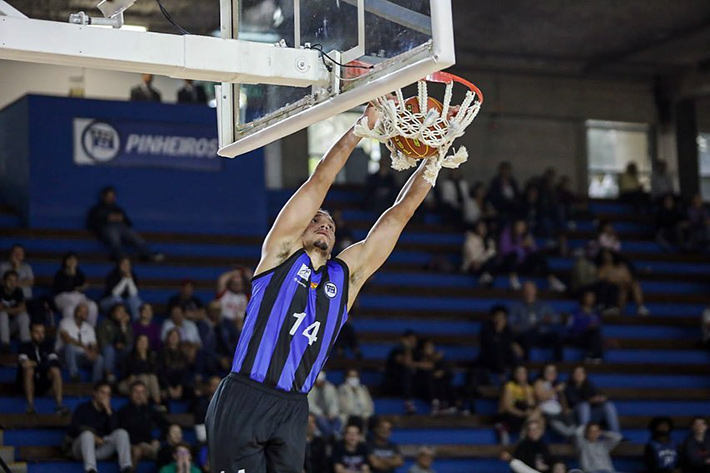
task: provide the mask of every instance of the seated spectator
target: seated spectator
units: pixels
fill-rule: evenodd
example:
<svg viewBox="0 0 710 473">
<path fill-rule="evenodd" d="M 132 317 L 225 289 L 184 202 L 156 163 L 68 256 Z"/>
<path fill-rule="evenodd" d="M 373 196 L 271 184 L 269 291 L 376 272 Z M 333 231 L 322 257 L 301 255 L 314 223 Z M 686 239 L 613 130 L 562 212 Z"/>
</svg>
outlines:
<svg viewBox="0 0 710 473">
<path fill-rule="evenodd" d="M 317 429 L 316 418 L 314 414 L 309 414 L 306 435 L 306 448 L 304 466 L 305 473 L 318 473 L 328 471 L 330 467 L 330 463 L 328 459 L 327 450 L 330 446 Z"/>
<path fill-rule="evenodd" d="M 563 341 L 561 319 L 559 315 L 545 302 L 538 300 L 538 292 L 535 283 L 527 280 L 523 286 L 522 301 L 511 306 L 509 318 L 509 323 L 517 343 L 523 348 L 525 359 L 529 360 L 532 347 L 550 347 L 553 351 L 553 358 L 557 361 L 561 361 L 563 354 Z"/>
<path fill-rule="evenodd" d="M 495 375 L 501 379 L 516 365 L 518 360 L 523 358 L 524 353 L 521 347 L 515 341 L 507 320 L 507 309 L 502 305 L 497 305 L 491 308 L 490 317 L 482 326 L 479 336 L 480 349 L 476 364 L 479 368 Z"/>
<path fill-rule="evenodd" d="M 683 473 L 707 473 L 710 469 L 710 438 L 707 421 L 701 417 L 697 417 L 692 420 L 689 433 L 686 438 L 680 446 L 680 461 Z"/>
<path fill-rule="evenodd" d="M 421 350 L 417 360 L 417 377 L 421 379 L 424 390 L 424 397 L 431 405 L 431 414 L 436 415 L 442 412 L 446 412 L 455 411 L 452 383 L 453 376 L 450 368 L 444 359 L 444 355 L 442 351 L 437 351 L 434 343 L 430 340 L 424 340 L 421 344 Z"/>
<path fill-rule="evenodd" d="M 386 363 L 384 382 L 384 391 L 389 394 L 403 397 L 407 414 L 413 414 L 416 410 L 413 402 L 414 394 L 414 377 L 416 370 L 414 350 L 415 350 L 418 342 L 417 336 L 412 330 L 406 330 L 400 338 L 400 343 L 390 351 Z"/>
<path fill-rule="evenodd" d="M 340 405 L 337 390 L 334 385 L 327 380 L 325 371 L 321 371 L 318 375 L 314 386 L 308 395 L 309 412 L 316 416 L 316 421 L 319 431 L 327 438 L 340 437 L 342 425 Z"/>
<path fill-rule="evenodd" d="M 645 206 L 648 201 L 648 197 L 639 179 L 637 163 L 631 162 L 628 163 L 624 173 L 620 174 L 618 178 L 619 197 L 622 202 L 625 202 L 633 205 L 636 211 L 640 210 Z"/>
<path fill-rule="evenodd" d="M 231 368 L 234 353 L 239 337 L 239 332 L 236 326 L 230 321 L 223 319 L 219 304 L 213 301 L 207 308 L 207 316 L 203 319 L 198 321 L 197 325 L 202 345 L 200 353 L 198 365 L 199 365 L 198 371 L 207 374 L 222 374 Z"/>
<path fill-rule="evenodd" d="M 77 305 L 81 303 L 86 305 L 88 312 L 88 322 L 92 327 L 96 327 L 98 316 L 98 308 L 97 304 L 86 296 L 85 291 L 89 288 L 84 274 L 78 266 L 78 259 L 75 253 L 70 252 L 64 255 L 61 268 L 55 275 L 53 283 L 53 287 L 54 301 L 56 306 L 62 314 L 64 318 L 71 318 Z"/>
<path fill-rule="evenodd" d="M 583 426 L 592 421 L 596 423 L 604 423 L 608 429 L 616 433 L 620 433 L 619 421 L 615 405 L 604 395 L 599 393 L 592 382 L 587 377 L 586 369 L 582 366 L 576 366 L 573 370 L 569 380 L 564 389 L 565 397 L 569 407 L 574 410 L 576 415 L 578 424 Z"/>
<path fill-rule="evenodd" d="M 431 447 L 423 446 L 418 449 L 416 458 L 415 459 L 415 464 L 411 466 L 408 473 L 436 473 L 432 466 L 435 455 L 434 451 Z"/>
<path fill-rule="evenodd" d="M 181 349 L 185 354 L 188 360 L 191 364 L 195 362 L 198 350 L 201 346 L 201 340 L 197 326 L 193 321 L 186 319 L 183 309 L 180 305 L 170 306 L 169 312 L 171 317 L 164 321 L 161 331 L 161 340 L 165 343 L 167 335 L 172 329 L 177 329 L 180 335 L 180 345 Z"/>
<path fill-rule="evenodd" d="M 591 290 L 595 293 L 598 304 L 598 308 L 605 314 L 611 315 L 618 314 L 618 286 L 607 281 L 603 281 L 599 279 L 599 275 L 598 268 L 592 257 L 593 249 L 592 245 L 587 245 L 576 258 L 572 271 L 571 280 L 571 287 L 573 295 L 581 297 L 585 291 Z"/>
<path fill-rule="evenodd" d="M 481 221 L 489 222 L 495 217 L 496 213 L 490 202 L 487 201 L 487 190 L 485 184 L 478 182 L 472 185 L 469 198 L 465 200 L 465 204 L 463 211 L 464 224 L 469 228 L 475 226 L 476 222 Z"/>
<path fill-rule="evenodd" d="M 640 285 L 633 276 L 627 265 L 615 259 L 613 253 L 608 250 L 601 250 L 597 258 L 598 272 L 600 280 L 617 286 L 619 295 L 617 305 L 619 313 L 623 314 L 630 293 L 637 307 L 637 314 L 641 316 L 646 316 L 650 314 L 649 310 L 645 307 L 643 293 Z"/>
<path fill-rule="evenodd" d="M 346 350 L 349 350 L 352 355 L 357 359 L 362 359 L 363 356 L 359 344 L 356 332 L 349 318 L 342 327 L 339 335 L 335 343 L 336 356 L 342 358 L 346 356 Z"/>
<path fill-rule="evenodd" d="M 117 263 L 114 269 L 107 275 L 105 285 L 105 292 L 101 303 L 101 307 L 104 312 L 110 311 L 111 307 L 119 303 L 125 304 L 128 308 L 131 314 L 133 319 L 138 319 L 142 301 L 138 292 L 136 276 L 131 267 L 131 263 L 129 257 L 122 257 Z"/>
<path fill-rule="evenodd" d="M 497 253 L 495 241 L 488 233 L 488 229 L 485 221 L 480 221 L 475 223 L 472 229 L 466 232 L 463 246 L 462 259 L 463 261 L 461 271 L 479 276 L 478 281 L 480 285 L 491 285 L 493 281 L 493 275 L 496 271 L 496 257 Z"/>
<path fill-rule="evenodd" d="M 141 84 L 131 89 L 130 94 L 130 101 L 146 101 L 161 102 L 162 98 L 160 92 L 153 87 L 153 74 L 142 74 L 142 79 Z"/>
<path fill-rule="evenodd" d="M 240 332 L 242 329 L 243 323 L 249 298 L 246 291 L 246 280 L 242 272 L 234 273 L 226 282 L 225 288 L 216 295 L 220 305 L 223 318 L 233 323 Z"/>
<path fill-rule="evenodd" d="M 173 461 L 170 463 L 160 468 L 159 473 L 202 473 L 200 469 L 192 462 L 192 454 L 189 445 L 183 443 L 174 447 L 173 452 Z"/>
<path fill-rule="evenodd" d="M 651 185 L 650 194 L 652 202 L 656 203 L 667 195 L 675 195 L 675 188 L 672 177 L 667 173 L 667 163 L 662 160 L 657 160 L 654 165 L 650 180 Z"/>
<path fill-rule="evenodd" d="M 573 437 L 575 429 L 568 421 L 568 407 L 564 397 L 564 384 L 559 381 L 557 367 L 553 364 L 548 363 L 542 368 L 540 376 L 536 381 L 534 385 L 534 390 L 536 403 L 545 419 L 555 432 L 566 438 Z"/>
<path fill-rule="evenodd" d="M 441 183 L 440 196 L 440 210 L 445 222 L 455 226 L 461 226 L 463 222 L 464 210 L 468 205 L 467 200 L 470 199 L 469 192 L 469 184 L 464 178 L 461 169 L 450 169 Z"/>
<path fill-rule="evenodd" d="M 120 375 L 118 368 L 122 365 L 123 359 L 130 353 L 133 343 L 133 333 L 130 321 L 130 317 L 124 305 L 120 303 L 113 306 L 108 316 L 102 320 L 96 331 L 97 341 L 103 356 L 105 372 L 109 383 L 114 384 Z"/>
<path fill-rule="evenodd" d="M 332 459 L 333 469 L 334 473 L 370 473 L 371 471 L 368 461 L 368 452 L 366 444 L 362 440 L 362 431 L 359 425 L 353 424 L 346 427 L 343 440 L 336 443 L 333 449 Z"/>
<path fill-rule="evenodd" d="M 206 433 L 205 419 L 208 408 L 214 394 L 218 388 L 221 381 L 220 376 L 211 376 L 202 387 L 199 394 L 195 400 L 192 407 L 192 411 L 194 415 L 194 427 L 197 441 L 201 444 L 205 444 L 207 440 Z"/>
<path fill-rule="evenodd" d="M 601 315 L 596 308 L 596 296 L 593 291 L 587 290 L 581 295 L 580 305 L 572 314 L 568 323 L 568 328 L 570 340 L 572 345 L 582 350 L 584 354 L 584 359 L 598 362 L 603 359 L 603 342 L 601 328 L 601 324 L 602 320 Z"/>
<path fill-rule="evenodd" d="M 547 444 L 543 438 L 544 432 L 544 428 L 541 422 L 535 420 L 531 420 L 525 424 L 519 443 L 517 445 L 513 454 L 504 451 L 501 455 L 501 459 L 510 464 L 514 459 L 518 461 L 540 473 L 553 472 L 553 465 L 555 461 L 551 453 Z M 511 465 L 512 470 L 517 472 L 518 470 Z"/>
<path fill-rule="evenodd" d="M 500 257 L 500 270 L 509 273 L 511 289 L 518 290 L 522 287 L 517 274 L 531 275 L 540 274 L 547 278 L 551 291 L 564 292 L 567 288 L 558 278 L 553 275 L 544 254 L 538 251 L 535 241 L 524 220 L 517 219 L 512 225 L 505 228 L 501 235 L 499 247 Z"/>
<path fill-rule="evenodd" d="M 143 381 L 137 380 L 130 384 L 129 402 L 118 411 L 118 425 L 127 432 L 130 439 L 132 464 L 137 465 L 142 459 L 151 460 L 156 460 L 160 445 L 159 440 L 152 434 L 155 429 L 165 429 L 168 424 L 162 414 L 152 406 L 148 405 L 147 388 Z"/>
<path fill-rule="evenodd" d="M 710 349 L 710 304 L 708 304 L 704 310 L 702 315 L 701 330 L 701 335 L 702 341 L 706 348 Z"/>
<path fill-rule="evenodd" d="M 18 276 L 18 286 L 23 292 L 25 300 L 32 299 L 32 288 L 34 284 L 34 274 L 30 265 L 25 262 L 25 252 L 24 247 L 18 244 L 16 244 L 11 247 L 9 252 L 8 261 L 0 263 L 0 278 L 9 270 L 14 270 Z"/>
<path fill-rule="evenodd" d="M 131 446 L 129 436 L 125 429 L 120 428 L 118 418 L 111 405 L 111 388 L 109 384 L 104 382 L 100 382 L 95 385 L 92 400 L 79 405 L 74 412 L 69 429 L 69 435 L 73 439 L 71 453 L 77 460 L 83 460 L 83 468 L 86 473 L 97 473 L 97 460 L 105 460 L 117 453 L 118 461 L 122 473 L 130 473 L 134 471 L 131 455 Z"/>
<path fill-rule="evenodd" d="M 123 368 L 122 373 L 124 378 L 119 385 L 119 390 L 125 394 L 129 392 L 128 388 L 136 382 L 140 382 L 144 384 L 150 398 L 160 410 L 164 410 L 158 377 L 158 365 L 156 352 L 151 349 L 149 338 L 145 335 L 138 335 L 135 339 L 135 343 L 132 351 L 123 361 Z"/>
<path fill-rule="evenodd" d="M 190 320 L 195 320 L 203 318 L 197 312 L 204 312 L 204 303 L 199 297 L 194 294 L 194 282 L 188 279 L 182 281 L 180 289 L 178 293 L 174 295 L 168 300 L 167 307 L 173 307 L 177 305 L 181 307 L 186 318 Z"/>
<path fill-rule="evenodd" d="M 58 335 L 56 339 L 55 351 L 62 358 L 69 372 L 71 381 L 76 382 L 80 381 L 79 368 L 86 367 L 92 369 L 92 382 L 96 383 L 102 379 L 104 372 L 104 360 L 99 351 L 95 330 L 87 321 L 89 311 L 87 305 L 80 303 L 74 308 L 74 317 L 63 318 L 58 327 Z"/>
<path fill-rule="evenodd" d="M 189 103 L 207 105 L 207 97 L 205 89 L 202 84 L 194 84 L 193 80 L 189 79 L 184 79 L 184 85 L 178 90 L 177 97 L 177 103 Z"/>
<path fill-rule="evenodd" d="M 123 209 L 116 204 L 116 189 L 110 186 L 101 189 L 99 202 L 90 209 L 87 219 L 87 227 L 106 245 L 114 259 L 118 260 L 124 256 L 124 243 L 134 247 L 142 259 L 159 262 L 164 260 L 164 254 L 151 252 L 145 241 L 132 227 L 132 223 Z"/>
<path fill-rule="evenodd" d="M 347 369 L 346 374 L 345 381 L 338 389 L 340 409 L 343 422 L 347 425 L 356 425 L 363 429 L 367 426 L 370 418 L 374 413 L 374 405 L 373 400 L 367 387 L 361 383 L 359 372 L 355 369 Z"/>
<path fill-rule="evenodd" d="M 20 345 L 18 359 L 17 384 L 22 387 L 27 401 L 26 413 L 35 414 L 34 400 L 36 396 L 41 396 L 52 389 L 56 405 L 55 412 L 61 415 L 67 415 L 70 411 L 62 404 L 63 390 L 61 367 L 58 357 L 51 346 L 51 342 L 45 338 L 45 326 L 40 323 L 33 323 L 30 330 L 31 340 Z"/>
<path fill-rule="evenodd" d="M 502 424 L 498 428 L 501 435 L 501 443 L 508 444 L 508 434 L 515 432 L 519 432 L 527 421 L 534 420 L 541 420 L 541 411 L 536 407 L 533 387 L 529 384 L 527 368 L 519 366 L 514 369 L 509 382 L 504 385 L 498 408 L 498 412 L 500 416 Z"/>
<path fill-rule="evenodd" d="M 690 248 L 695 251 L 705 251 L 710 240 L 710 209 L 704 206 L 701 194 L 695 194 L 692 198 L 687 211 L 687 219 L 689 223 L 689 232 Z"/>
<path fill-rule="evenodd" d="M 576 430 L 575 437 L 576 447 L 580 466 L 583 471 L 597 473 L 616 473 L 611 459 L 610 452 L 622 441 L 622 435 L 616 432 L 602 431 L 599 423 L 591 422 L 585 425 L 583 424 Z"/>
<path fill-rule="evenodd" d="M 10 341 L 11 335 L 18 333 L 20 341 L 24 343 L 30 341 L 30 317 L 27 311 L 23 290 L 18 286 L 18 273 L 12 269 L 3 274 L 3 283 L 0 289 L 0 352 L 10 353 Z"/>
<path fill-rule="evenodd" d="M 679 208 L 673 195 L 668 194 L 662 197 L 660 201 L 660 206 L 656 212 L 656 240 L 660 246 L 669 250 L 672 244 L 683 249 L 687 249 L 687 243 L 686 232 L 689 226 L 689 223 Z"/>
<path fill-rule="evenodd" d="M 154 314 L 152 304 L 145 303 L 140 306 L 138 319 L 132 325 L 134 336 L 145 335 L 148 337 L 150 346 L 153 350 L 157 350 L 162 346 L 161 333 L 161 327 L 160 327 L 152 321 Z"/>
<path fill-rule="evenodd" d="M 674 473 L 678 464 L 678 452 L 671 436 L 673 428 L 673 423 L 671 418 L 664 416 L 653 418 L 649 426 L 651 433 L 651 439 L 646 443 L 644 453 L 644 463 L 647 473 Z"/>
<path fill-rule="evenodd" d="M 183 443 L 183 435 L 182 428 L 176 424 L 171 424 L 168 428 L 165 435 L 165 441 L 162 443 L 156 459 L 156 466 L 159 471 L 164 466 L 173 462 L 173 454 L 175 447 Z"/>
<path fill-rule="evenodd" d="M 404 464 L 404 460 L 398 446 L 394 443 L 390 441 L 392 425 L 390 421 L 381 418 L 377 419 L 372 428 L 372 436 L 371 440 L 368 444 L 368 458 L 371 468 L 374 473 L 394 473 L 396 469 L 400 467 Z"/>
<path fill-rule="evenodd" d="M 186 396 L 193 385 L 191 364 L 181 347 L 181 336 L 178 328 L 173 328 L 168 332 L 164 342 L 159 361 L 159 378 L 161 387 L 165 392 L 169 400 L 179 400 Z"/>
<path fill-rule="evenodd" d="M 512 167 L 510 163 L 506 162 L 501 162 L 498 167 L 498 173 L 492 180 L 489 186 L 488 196 L 488 200 L 504 222 L 509 220 L 511 216 L 517 213 L 519 208 L 519 198 L 520 194 L 518 185 L 512 174 Z"/>
</svg>

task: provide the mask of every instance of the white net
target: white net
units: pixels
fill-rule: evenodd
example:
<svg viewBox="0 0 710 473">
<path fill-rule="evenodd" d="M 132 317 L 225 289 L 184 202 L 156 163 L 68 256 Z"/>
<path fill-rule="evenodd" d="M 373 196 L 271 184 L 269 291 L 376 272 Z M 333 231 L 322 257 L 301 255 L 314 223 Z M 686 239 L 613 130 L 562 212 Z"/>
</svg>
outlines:
<svg viewBox="0 0 710 473">
<path fill-rule="evenodd" d="M 424 178 L 434 186 L 441 167 L 456 168 L 468 158 L 467 150 L 463 146 L 446 156 L 455 139 L 463 135 L 466 129 L 476 117 L 482 104 L 482 97 L 479 91 L 469 90 L 457 111 L 451 104 L 454 80 L 447 81 L 444 99 L 441 112 L 436 108 L 429 108 L 426 80 L 420 80 L 418 84 L 418 99 L 419 110 L 409 110 L 406 106 L 401 90 L 397 90 L 394 97 L 380 97 L 373 102 L 379 116 L 373 128 L 370 128 L 366 117 L 356 124 L 355 132 L 358 136 L 372 138 L 385 143 L 391 154 L 393 169 L 400 171 L 415 166 L 418 160 L 402 152 L 394 143 L 393 138 L 400 137 L 418 141 L 438 151 L 429 160 Z"/>
</svg>

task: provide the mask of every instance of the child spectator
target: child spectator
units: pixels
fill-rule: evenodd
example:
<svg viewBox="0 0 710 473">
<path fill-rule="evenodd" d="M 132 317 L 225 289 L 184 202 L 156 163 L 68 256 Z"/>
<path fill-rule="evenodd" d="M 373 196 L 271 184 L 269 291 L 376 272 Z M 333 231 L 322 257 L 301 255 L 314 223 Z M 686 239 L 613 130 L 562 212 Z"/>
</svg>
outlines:
<svg viewBox="0 0 710 473">
<path fill-rule="evenodd" d="M 135 274 L 132 270 L 130 258 L 126 257 L 122 257 L 117 263 L 113 270 L 107 275 L 105 285 L 105 292 L 101 303 L 101 307 L 104 312 L 110 311 L 111 307 L 119 303 L 126 304 L 134 320 L 138 318 L 142 301 L 138 295 L 137 280 Z"/>
<path fill-rule="evenodd" d="M 189 320 L 195 320 L 203 318 L 198 312 L 204 312 L 204 303 L 199 297 L 194 294 L 194 282 L 188 279 L 182 281 L 179 292 L 168 299 L 167 307 L 181 306 L 185 316 Z"/>
<path fill-rule="evenodd" d="M 98 315 L 98 307 L 96 303 L 88 298 L 84 293 L 88 287 L 85 275 L 78 266 L 78 259 L 75 253 L 70 252 L 64 255 L 61 268 L 55 275 L 53 285 L 54 300 L 55 304 L 59 310 L 63 314 L 63 318 L 71 318 L 77 305 L 81 303 L 86 305 L 88 312 L 88 322 L 92 327 L 96 327 Z"/>
<path fill-rule="evenodd" d="M 603 358 L 603 343 L 601 329 L 601 323 L 602 319 L 600 314 L 596 308 L 596 294 L 591 290 L 583 291 L 580 301 L 580 305 L 572 314 L 569 320 L 568 325 L 569 334 L 572 345 L 582 350 L 584 359 L 599 363 Z"/>
<path fill-rule="evenodd" d="M 0 289 L 0 352 L 10 353 L 10 338 L 13 333 L 18 333 L 20 341 L 24 343 L 30 341 L 30 317 L 27 312 L 24 294 L 22 290 L 18 285 L 18 273 L 13 270 L 6 271 L 2 278 L 3 283 Z"/>
<path fill-rule="evenodd" d="M 361 430 L 360 426 L 353 424 L 346 427 L 343 440 L 336 443 L 333 449 L 332 461 L 334 473 L 370 473 L 371 471 L 367 458 L 368 454 L 367 446 L 362 440 Z"/>
<path fill-rule="evenodd" d="M 104 318 L 97 328 L 96 332 L 98 343 L 102 353 L 104 361 L 104 367 L 109 383 L 114 384 L 120 375 L 117 368 L 121 366 L 124 358 L 130 353 L 133 343 L 133 333 L 130 321 L 130 316 L 122 302 L 113 306 L 108 317 Z"/>
<path fill-rule="evenodd" d="M 30 330 L 31 340 L 20 345 L 18 360 L 17 385 L 22 386 L 27 402 L 26 413 L 35 414 L 34 401 L 36 395 L 41 396 L 52 388 L 56 404 L 55 412 L 61 415 L 69 415 L 69 410 L 62 405 L 63 387 L 59 359 L 50 345 L 50 341 L 45 338 L 45 326 L 40 323 L 33 323 Z"/>
<path fill-rule="evenodd" d="M 418 375 L 422 378 L 425 389 L 425 399 L 431 403 L 431 414 L 436 415 L 443 411 L 446 411 L 450 409 L 455 410 L 452 383 L 452 374 L 448 365 L 445 361 L 443 352 L 436 350 L 436 347 L 431 340 L 424 340 L 421 344 L 421 352 L 417 361 Z"/>
<path fill-rule="evenodd" d="M 150 398 L 160 410 L 164 410 L 157 373 L 158 371 L 158 365 L 156 352 L 151 349 L 149 339 L 145 334 L 136 336 L 134 347 L 130 354 L 123 360 L 123 373 L 124 379 L 119 385 L 119 390 L 125 394 L 129 392 L 128 387 L 134 383 L 140 381 L 145 385 Z"/>
<path fill-rule="evenodd" d="M 553 472 L 552 467 L 554 459 L 550 452 L 548 445 L 543 438 L 544 428 L 541 422 L 536 420 L 532 420 L 526 423 L 520 440 L 515 449 L 513 455 L 505 451 L 501 455 L 501 459 L 508 463 L 517 460 L 535 471 L 542 473 Z M 513 471 L 517 471 L 511 464 Z"/>
<path fill-rule="evenodd" d="M 334 385 L 327 380 L 325 371 L 321 371 L 318 375 L 314 386 L 308 395 L 309 411 L 316 416 L 316 420 L 319 431 L 327 438 L 332 438 L 339 437 L 342 426 L 340 405 L 337 391 Z"/>
<path fill-rule="evenodd" d="M 145 303 L 140 306 L 138 319 L 132 325 L 134 336 L 145 335 L 148 337 L 150 347 L 154 350 L 158 350 L 162 344 L 160 333 L 161 329 L 158 325 L 152 322 L 153 316 L 153 308 L 151 304 Z"/>
<path fill-rule="evenodd" d="M 345 381 L 338 389 L 340 404 L 341 416 L 346 425 L 358 425 L 363 431 L 369 420 L 374 413 L 374 405 L 373 400 L 367 387 L 362 384 L 358 371 L 355 369 L 347 369 L 346 374 Z"/>
<path fill-rule="evenodd" d="M 678 451 L 671 437 L 673 427 L 673 423 L 671 418 L 664 416 L 653 418 L 649 426 L 651 433 L 651 437 L 645 446 L 644 455 L 644 463 L 647 473 L 674 473 L 676 469 L 678 461 Z"/>
<path fill-rule="evenodd" d="M 583 471 L 597 473 L 616 473 L 611 459 L 610 452 L 621 442 L 622 438 L 621 434 L 614 432 L 604 432 L 598 423 L 591 422 L 585 425 L 583 424 L 576 430 L 576 446 L 580 465 Z"/>
<path fill-rule="evenodd" d="M 502 424 L 499 428 L 501 436 L 501 444 L 508 445 L 508 435 L 513 432 L 519 432 L 522 428 L 526 421 L 535 420 L 541 420 L 541 415 L 540 410 L 536 407 L 533 387 L 529 384 L 527 369 L 523 366 L 519 366 L 514 369 L 509 382 L 504 385 L 502 395 L 499 402 L 498 412 L 501 418 Z"/>
<path fill-rule="evenodd" d="M 586 369 L 582 366 L 576 366 L 573 370 L 569 380 L 564 391 L 566 400 L 570 408 L 575 411 L 577 418 L 578 424 L 583 426 L 587 424 L 591 421 L 605 423 L 608 429 L 619 434 L 620 430 L 617 412 L 615 406 L 606 396 L 599 393 L 593 384 L 587 377 Z"/>
<path fill-rule="evenodd" d="M 567 418 L 568 407 L 564 398 L 564 384 L 558 381 L 558 374 L 557 367 L 553 364 L 548 363 L 542 369 L 540 376 L 536 381 L 534 385 L 534 390 L 536 403 L 548 424 L 559 434 L 565 438 L 573 437 L 575 428 L 569 425 Z"/>
<path fill-rule="evenodd" d="M 55 348 L 58 355 L 63 358 L 72 382 L 80 381 L 79 370 L 80 366 L 90 367 L 92 371 L 92 381 L 97 382 L 102 379 L 104 372 L 104 360 L 99 351 L 95 330 L 87 321 L 89 311 L 87 305 L 80 302 L 75 308 L 73 317 L 63 318 L 59 325 Z"/>
<path fill-rule="evenodd" d="M 406 330 L 400 338 L 400 343 L 394 348 L 389 353 L 386 364 L 383 390 L 389 394 L 401 396 L 404 400 L 406 413 L 411 414 L 417 412 L 413 403 L 414 393 L 414 376 L 416 372 L 415 351 L 418 341 L 417 336 L 412 330 Z"/>
<path fill-rule="evenodd" d="M 408 473 L 437 473 L 432 467 L 435 454 L 434 450 L 430 447 L 426 446 L 423 446 L 418 449 L 417 454 L 415 461 L 415 464 L 411 466 Z"/>
<path fill-rule="evenodd" d="M 488 233 L 488 229 L 485 221 L 480 221 L 475 223 L 472 229 L 466 232 L 463 246 L 462 257 L 463 262 L 461 269 L 464 272 L 477 275 L 479 276 L 478 282 L 482 285 L 490 285 L 493 281 L 493 275 L 496 269 L 496 257 L 497 253 L 495 241 Z"/>
<path fill-rule="evenodd" d="M 649 310 L 645 307 L 643 293 L 639 283 L 636 281 L 628 267 L 623 263 L 616 260 L 613 253 L 603 248 L 599 253 L 597 262 L 600 280 L 616 285 L 619 291 L 618 306 L 619 312 L 623 314 L 630 293 L 637 307 L 637 314 L 641 316 L 646 316 L 650 314 Z"/>
<path fill-rule="evenodd" d="M 392 425 L 389 421 L 379 418 L 375 423 L 372 429 L 372 438 L 368 445 L 369 456 L 368 459 L 373 473 L 393 473 L 404 464 L 404 459 L 400 452 L 398 445 L 390 441 Z"/>
<path fill-rule="evenodd" d="M 176 328 L 169 330 L 165 339 L 159 362 L 159 373 L 160 385 L 165 391 L 169 400 L 179 400 L 187 396 L 193 385 L 191 365 L 187 357 L 181 348 L 181 338 L 179 330 Z"/>
<path fill-rule="evenodd" d="M 695 417 L 691 424 L 691 430 L 680 447 L 680 457 L 683 473 L 707 473 L 710 469 L 710 435 L 708 435 L 708 425 L 706 419 L 699 417 Z"/>
<path fill-rule="evenodd" d="M 14 270 L 18 276 L 18 286 L 22 289 L 25 300 L 28 300 L 32 298 L 32 288 L 34 284 L 34 275 L 31 266 L 25 262 L 25 252 L 24 247 L 18 244 L 16 244 L 11 247 L 9 252 L 8 261 L 0 263 L 0 277 L 10 270 Z"/>
<path fill-rule="evenodd" d="M 518 219 L 503 230 L 500 240 L 499 249 L 501 261 L 500 270 L 509 273 L 511 289 L 518 290 L 522 287 L 517 274 L 531 275 L 540 274 L 547 278 L 551 291 L 564 292 L 567 288 L 558 278 L 553 275 L 544 254 L 538 251 L 533 235 L 529 231 L 525 221 Z"/>
<path fill-rule="evenodd" d="M 159 473 L 201 473 L 201 471 L 192 461 L 192 454 L 189 445 L 182 443 L 175 446 L 173 450 L 173 462 L 170 463 L 160 468 Z"/>
<path fill-rule="evenodd" d="M 148 404 L 147 390 L 146 386 L 141 380 L 132 382 L 129 388 L 129 402 L 118 411 L 118 425 L 128 433 L 131 445 L 131 456 L 133 465 L 138 465 L 141 459 L 155 460 L 160 447 L 160 442 L 152 433 L 157 429 L 165 429 L 168 424 L 162 414 L 156 409 Z"/>
<path fill-rule="evenodd" d="M 515 304 L 510 309 L 509 322 L 516 341 L 523 348 L 526 361 L 530 358 L 531 349 L 536 346 L 551 347 L 553 352 L 553 356 L 556 361 L 561 361 L 563 356 L 563 343 L 561 317 L 546 303 L 538 300 L 538 292 L 535 283 L 527 280 L 523 286 L 522 301 Z"/>
</svg>

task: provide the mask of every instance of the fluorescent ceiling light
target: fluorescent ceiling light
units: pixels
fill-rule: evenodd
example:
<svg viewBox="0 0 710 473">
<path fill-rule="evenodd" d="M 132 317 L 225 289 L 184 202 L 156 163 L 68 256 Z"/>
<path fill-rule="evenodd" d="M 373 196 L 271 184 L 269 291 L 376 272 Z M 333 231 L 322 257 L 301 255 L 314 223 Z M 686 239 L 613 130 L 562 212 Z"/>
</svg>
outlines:
<svg viewBox="0 0 710 473">
<path fill-rule="evenodd" d="M 143 26 L 135 25 L 125 25 L 125 24 L 119 29 L 129 31 L 146 32 L 147 32 L 147 27 Z M 97 28 L 106 28 L 113 29 L 113 27 L 109 25 L 88 25 Z"/>
</svg>

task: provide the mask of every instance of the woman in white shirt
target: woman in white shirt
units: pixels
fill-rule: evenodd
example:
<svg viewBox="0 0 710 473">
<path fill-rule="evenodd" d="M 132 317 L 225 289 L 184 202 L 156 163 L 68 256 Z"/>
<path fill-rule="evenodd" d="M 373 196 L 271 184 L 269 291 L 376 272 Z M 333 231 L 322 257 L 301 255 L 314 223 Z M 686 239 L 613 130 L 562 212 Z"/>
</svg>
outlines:
<svg viewBox="0 0 710 473">
<path fill-rule="evenodd" d="M 338 387 L 338 392 L 340 401 L 341 415 L 342 420 L 345 425 L 354 423 L 363 427 L 367 426 L 369 418 L 374 414 L 374 404 L 368 388 L 361 383 L 358 371 L 354 369 L 349 369 L 346 373 L 346 378 L 344 383 Z"/>
<path fill-rule="evenodd" d="M 492 283 L 493 279 L 492 273 L 494 273 L 496 268 L 496 257 L 497 253 L 496 246 L 494 239 L 488 235 L 488 231 L 486 223 L 482 220 L 474 225 L 473 229 L 466 232 L 463 246 L 462 257 L 463 262 L 461 270 L 464 272 L 479 275 L 479 283 L 482 285 L 488 285 Z"/>
</svg>

